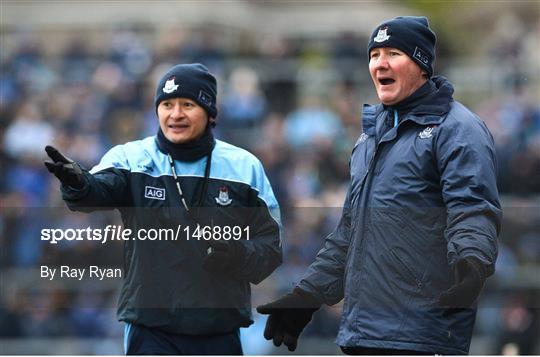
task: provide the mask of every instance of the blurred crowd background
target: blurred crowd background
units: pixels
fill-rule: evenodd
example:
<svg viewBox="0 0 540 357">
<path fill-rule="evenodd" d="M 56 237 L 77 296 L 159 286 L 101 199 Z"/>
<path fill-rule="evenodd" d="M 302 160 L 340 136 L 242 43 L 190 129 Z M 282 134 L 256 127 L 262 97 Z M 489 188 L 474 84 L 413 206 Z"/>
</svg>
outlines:
<svg viewBox="0 0 540 357">
<path fill-rule="evenodd" d="M 203 62 L 219 80 L 217 137 L 255 153 L 262 161 L 282 209 L 285 233 L 283 265 L 267 280 L 253 289 L 254 306 L 290 290 L 313 260 L 325 237 L 337 223 L 348 180 L 348 160 L 354 143 L 362 131 L 360 110 L 362 103 L 377 103 L 367 68 L 366 43 L 372 29 L 381 21 L 397 15 L 427 15 L 438 37 L 436 73 L 447 76 L 456 88 L 455 97 L 477 113 L 487 124 L 495 139 L 499 163 L 498 182 L 505 213 L 496 275 L 489 280 L 481 299 L 471 352 L 477 354 L 540 354 L 540 321 L 540 17 L 539 2 L 427 2 L 421 1 L 351 2 L 269 1 L 191 2 L 93 2 L 1 1 L 0 157 L 0 354 L 122 354 L 122 326 L 114 316 L 119 280 L 55 285 L 38 278 L 40 264 L 121 265 L 122 247 L 118 244 L 99 245 L 92 242 L 51 245 L 39 240 L 41 227 L 70 228 L 120 223 L 116 214 L 71 215 L 63 208 L 57 180 L 44 169 L 44 146 L 50 143 L 89 169 L 114 145 L 156 134 L 158 125 L 152 101 L 157 80 L 172 64 Z M 342 306 L 321 309 L 302 337 L 298 352 L 303 354 L 340 353 L 334 344 Z M 255 325 L 242 331 L 246 354 L 286 354 L 261 338 L 265 319 L 255 313 Z"/>
</svg>

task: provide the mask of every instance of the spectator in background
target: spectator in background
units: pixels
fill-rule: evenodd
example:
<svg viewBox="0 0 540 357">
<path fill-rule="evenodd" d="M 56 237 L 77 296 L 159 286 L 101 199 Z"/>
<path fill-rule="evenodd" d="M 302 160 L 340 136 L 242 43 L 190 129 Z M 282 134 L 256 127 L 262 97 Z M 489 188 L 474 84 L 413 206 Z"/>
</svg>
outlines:
<svg viewBox="0 0 540 357">
<path fill-rule="evenodd" d="M 259 130 L 267 110 L 267 104 L 266 99 L 259 87 L 259 80 L 257 75 L 252 69 L 245 67 L 240 67 L 233 70 L 229 79 L 229 87 L 221 103 L 221 116 L 224 124 L 222 131 L 224 138 L 243 147 L 252 146 L 252 142 L 259 134 L 253 130 Z"/>
<path fill-rule="evenodd" d="M 19 158 L 23 157 L 40 157 L 42 150 L 42 143 L 51 141 L 53 136 L 53 127 L 41 117 L 41 113 L 35 103 L 28 99 L 20 108 L 14 120 L 7 128 L 4 139 L 6 151 L 10 156 Z"/>
<path fill-rule="evenodd" d="M 260 123 L 266 113 L 267 105 L 266 100 L 260 90 L 258 76 L 252 69 L 244 67 L 240 67 L 233 70 L 229 79 L 229 85 L 230 87 L 221 103 L 222 117 L 223 122 L 233 129 L 239 127 L 248 128 Z"/>
<path fill-rule="evenodd" d="M 306 95 L 301 101 L 301 107 L 289 114 L 286 118 L 284 129 L 285 136 L 289 145 L 295 149 L 305 148 L 316 144 L 320 141 L 327 142 L 331 142 L 342 134 L 342 125 L 338 117 L 332 111 L 325 107 L 320 97 L 316 95 Z"/>
</svg>

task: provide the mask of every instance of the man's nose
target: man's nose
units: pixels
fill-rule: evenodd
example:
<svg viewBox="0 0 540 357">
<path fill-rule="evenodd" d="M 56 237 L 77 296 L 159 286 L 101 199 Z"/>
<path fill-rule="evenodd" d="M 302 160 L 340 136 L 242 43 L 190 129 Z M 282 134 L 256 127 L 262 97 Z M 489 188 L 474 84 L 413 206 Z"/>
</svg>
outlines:
<svg viewBox="0 0 540 357">
<path fill-rule="evenodd" d="M 172 108 L 171 117 L 176 118 L 181 118 L 184 116 L 184 112 L 182 108 L 182 106 L 177 104 Z"/>
<path fill-rule="evenodd" d="M 388 68 L 388 59 L 386 55 L 382 54 L 383 55 L 378 56 L 375 63 L 375 68 Z"/>
</svg>

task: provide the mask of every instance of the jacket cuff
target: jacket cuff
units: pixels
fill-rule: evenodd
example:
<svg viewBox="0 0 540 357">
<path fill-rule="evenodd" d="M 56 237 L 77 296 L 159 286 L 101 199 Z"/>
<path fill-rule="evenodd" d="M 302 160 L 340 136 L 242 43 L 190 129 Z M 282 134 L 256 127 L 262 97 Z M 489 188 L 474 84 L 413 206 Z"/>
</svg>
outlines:
<svg viewBox="0 0 540 357">
<path fill-rule="evenodd" d="M 474 271 L 478 274 L 482 281 L 483 283 L 487 279 L 488 271 L 488 270 L 485 264 L 484 264 L 478 259 L 474 257 L 467 257 L 463 259 L 468 265 L 470 269 Z"/>
<path fill-rule="evenodd" d="M 62 199 L 66 201 L 75 201 L 83 198 L 87 196 L 90 190 L 90 186 L 89 181 L 87 175 L 92 175 L 86 171 L 84 171 L 84 182 L 82 187 L 78 189 L 67 185 L 62 184 L 60 188 L 62 195 Z"/>
<path fill-rule="evenodd" d="M 311 308 L 318 309 L 323 303 L 321 300 L 316 297 L 316 295 L 304 290 L 297 286 L 293 289 L 293 293 L 299 295 L 304 301 L 306 309 L 307 308 Z"/>
</svg>

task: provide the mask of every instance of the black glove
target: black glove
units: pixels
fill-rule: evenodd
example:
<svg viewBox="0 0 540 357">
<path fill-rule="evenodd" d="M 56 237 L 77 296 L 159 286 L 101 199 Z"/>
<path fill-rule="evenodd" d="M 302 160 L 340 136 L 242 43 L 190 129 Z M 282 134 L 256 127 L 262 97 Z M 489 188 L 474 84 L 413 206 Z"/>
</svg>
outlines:
<svg viewBox="0 0 540 357">
<path fill-rule="evenodd" d="M 268 340 L 273 339 L 274 346 L 280 346 L 283 342 L 288 348 L 290 352 L 296 349 L 299 336 L 305 327 L 311 321 L 312 315 L 320 308 L 321 303 L 310 294 L 297 287 L 290 293 L 281 297 L 273 302 L 263 305 L 257 307 L 257 311 L 261 314 L 269 314 L 264 333 L 264 337 Z"/>
<path fill-rule="evenodd" d="M 76 189 L 82 188 L 84 184 L 84 174 L 79 164 L 61 154 L 58 150 L 51 146 L 47 145 L 45 148 L 46 153 L 54 162 L 46 161 L 44 163 L 49 172 L 54 174 L 59 179 L 63 185 L 69 186 Z"/>
<path fill-rule="evenodd" d="M 439 300 L 439 305 L 453 309 L 465 309 L 470 307 L 478 297 L 484 285 L 487 275 L 487 267 L 476 258 L 469 257 L 459 261 L 458 262 L 455 267 L 455 281 L 454 285 L 440 295 Z"/>
<path fill-rule="evenodd" d="M 206 256 L 203 258 L 202 267 L 209 272 L 221 272 L 233 269 L 239 266 L 243 262 L 242 258 L 244 254 L 244 248 L 241 242 L 233 240 L 226 241 L 224 240 L 218 240 L 210 239 L 207 243 L 207 247 Z"/>
</svg>

